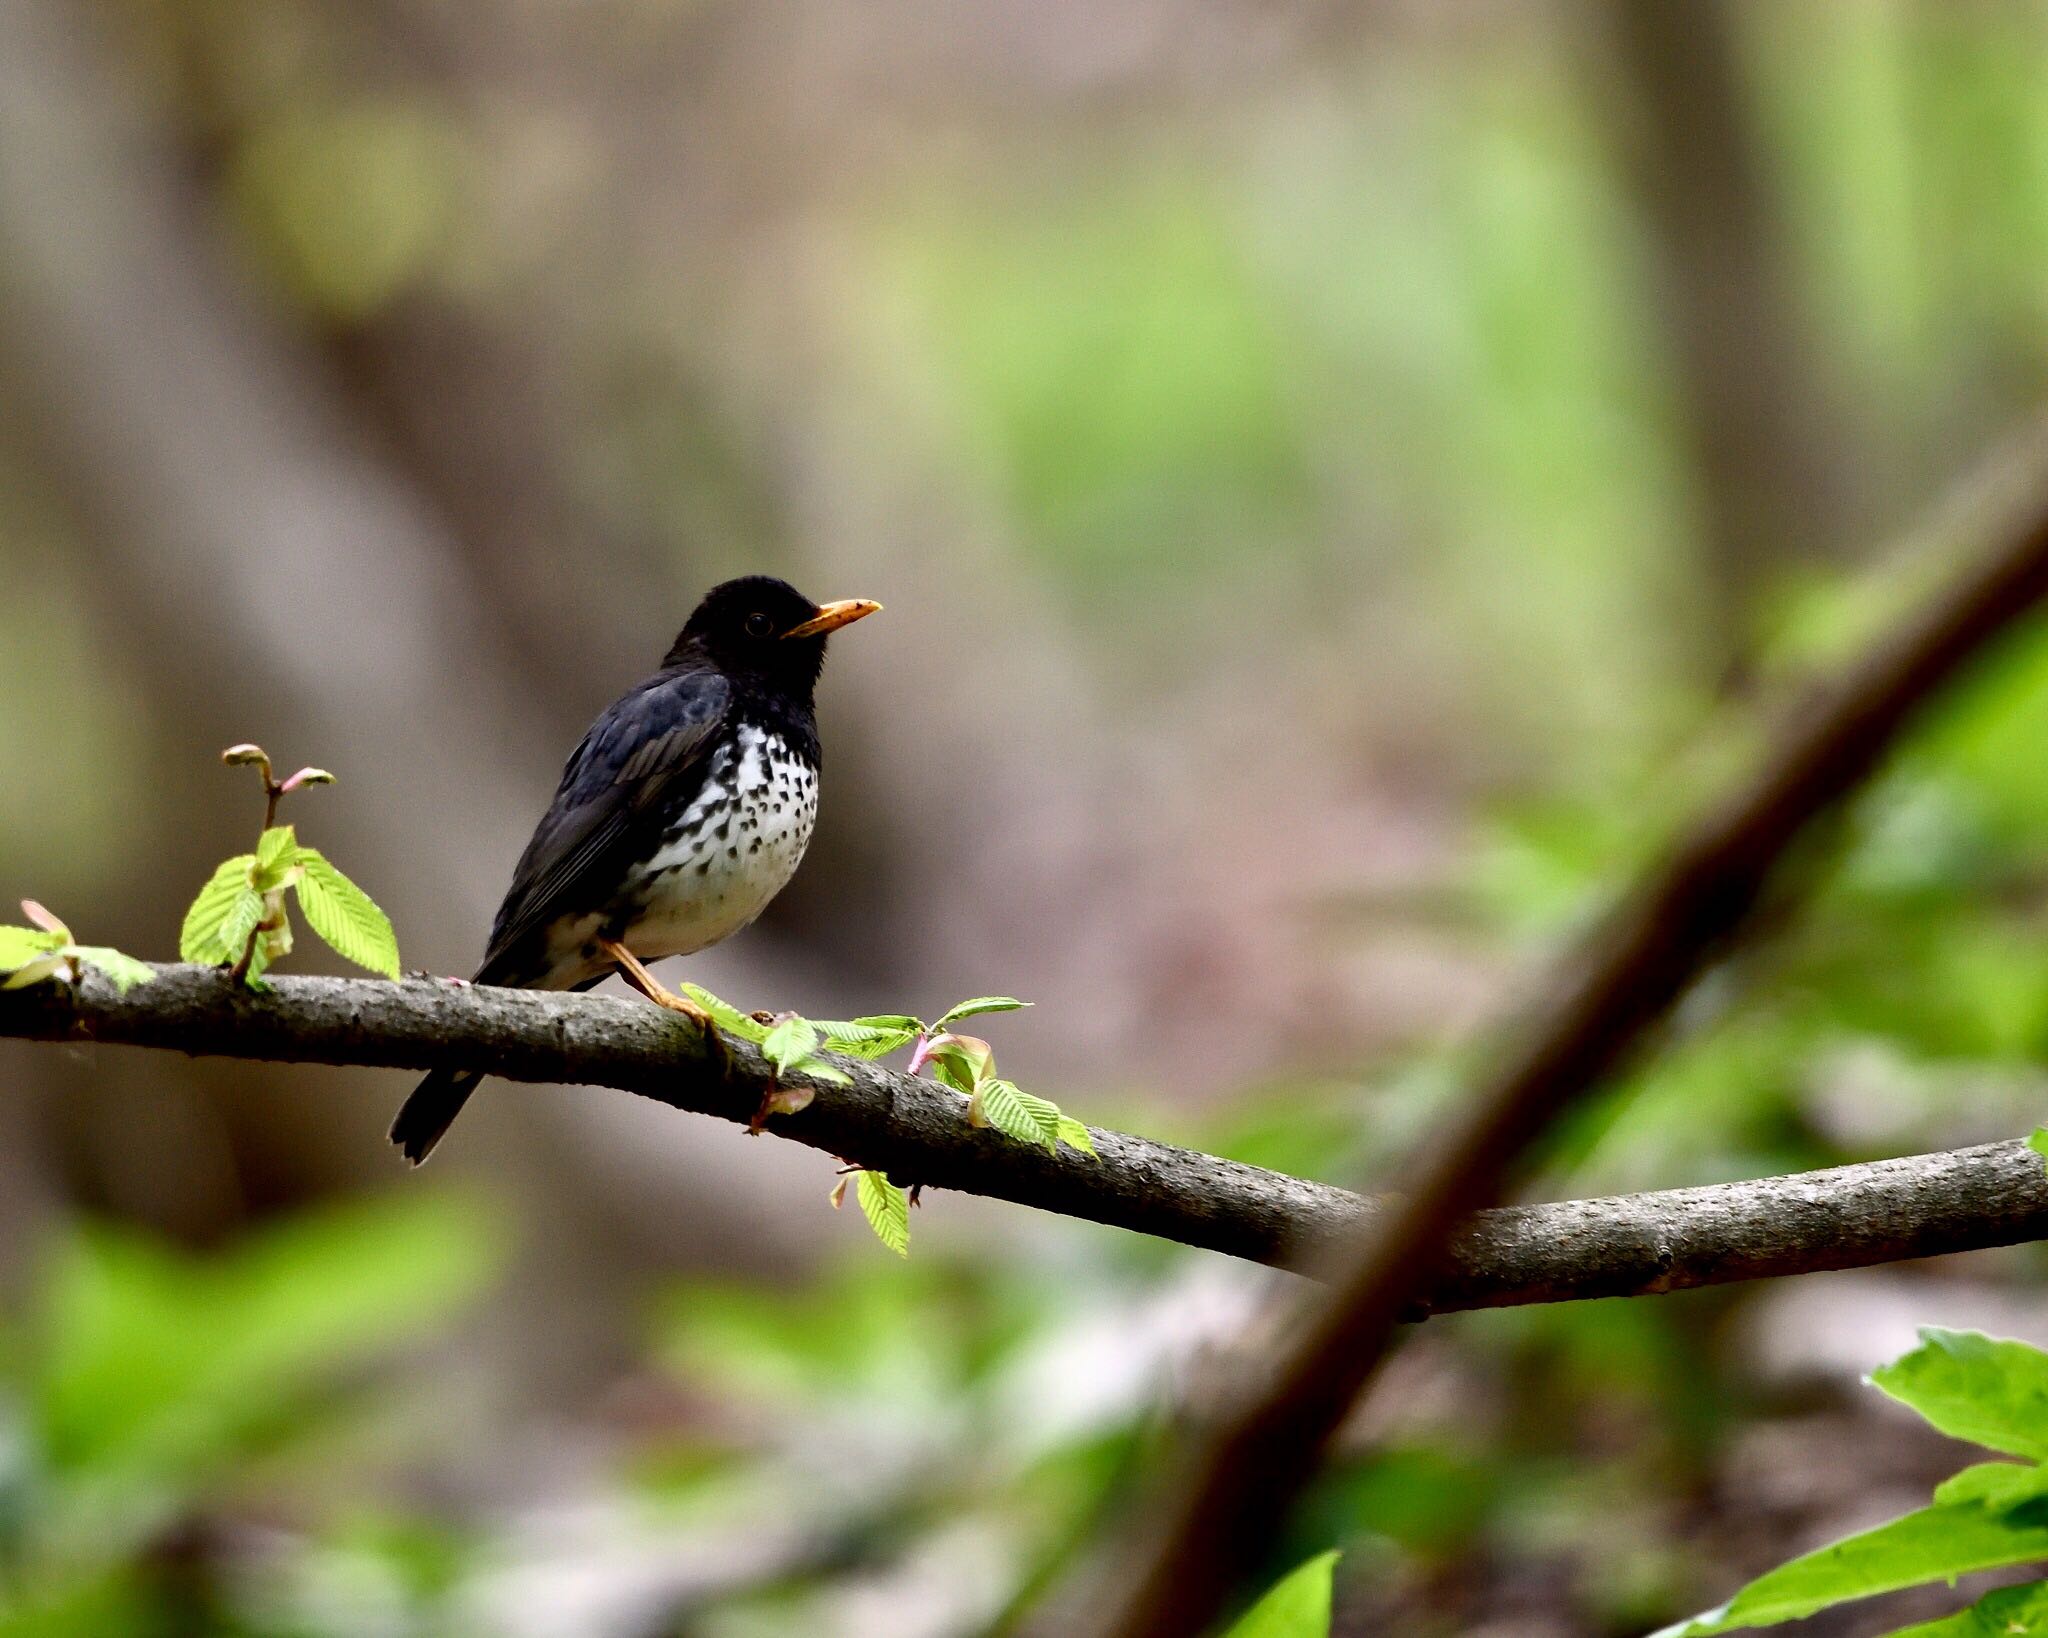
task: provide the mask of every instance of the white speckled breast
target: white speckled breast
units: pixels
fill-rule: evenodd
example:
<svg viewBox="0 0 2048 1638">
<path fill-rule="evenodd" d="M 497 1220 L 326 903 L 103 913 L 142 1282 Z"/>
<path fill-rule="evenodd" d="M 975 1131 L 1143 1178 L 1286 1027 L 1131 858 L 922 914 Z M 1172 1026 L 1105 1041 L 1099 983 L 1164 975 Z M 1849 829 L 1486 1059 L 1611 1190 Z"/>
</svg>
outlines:
<svg viewBox="0 0 2048 1638">
<path fill-rule="evenodd" d="M 622 942 L 645 961 L 700 950 L 748 926 L 789 881 L 802 857 L 815 824 L 818 790 L 817 772 L 789 753 L 783 741 L 743 724 L 732 746 L 720 751 L 707 772 L 702 791 L 664 836 L 644 875 L 628 887 L 627 898 L 639 900 Z"/>
</svg>

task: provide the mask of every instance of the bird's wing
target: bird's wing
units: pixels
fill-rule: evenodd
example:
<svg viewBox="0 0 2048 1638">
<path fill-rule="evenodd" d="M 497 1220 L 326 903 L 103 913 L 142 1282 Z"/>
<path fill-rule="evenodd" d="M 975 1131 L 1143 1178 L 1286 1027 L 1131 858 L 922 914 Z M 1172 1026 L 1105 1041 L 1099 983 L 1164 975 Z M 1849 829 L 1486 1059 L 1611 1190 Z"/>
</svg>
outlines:
<svg viewBox="0 0 2048 1638">
<path fill-rule="evenodd" d="M 478 978 L 495 977 L 518 946 L 573 904 L 579 884 L 614 867 L 605 858 L 635 823 L 683 782 L 704 777 L 706 750 L 725 718 L 732 694 L 728 680 L 716 671 L 665 672 L 620 698 L 596 720 L 566 764 L 559 788 L 522 856 L 493 926 L 488 955 Z"/>
</svg>

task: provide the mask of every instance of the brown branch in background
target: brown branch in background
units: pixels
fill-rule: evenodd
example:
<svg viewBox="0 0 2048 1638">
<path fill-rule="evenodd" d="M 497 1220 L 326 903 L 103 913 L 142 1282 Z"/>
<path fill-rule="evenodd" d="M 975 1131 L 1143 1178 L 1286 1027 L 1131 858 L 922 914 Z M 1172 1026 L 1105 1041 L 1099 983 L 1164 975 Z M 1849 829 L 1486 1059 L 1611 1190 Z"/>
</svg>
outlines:
<svg viewBox="0 0 2048 1638">
<path fill-rule="evenodd" d="M 2048 1169 L 2026 1143 L 2018 1141 L 1752 1181 L 1480 1212 L 1457 1237 L 1406 1317 L 1453 1310 L 1634 1295 L 1896 1261 L 2048 1238 Z M 166 965 L 155 982 L 120 996 L 104 978 L 0 992 L 0 1036 L 118 1043 L 263 1060 L 402 1068 L 473 1067 L 516 1080 L 591 1083 L 633 1091 L 678 1108 L 747 1124 L 774 1077 L 753 1047 L 733 1040 L 729 1075 L 709 1069 L 691 1027 L 639 1002 L 427 982 L 273 977 L 269 993 L 250 993 L 216 969 Z M 1054 1156 L 965 1123 L 960 1096 L 931 1082 L 842 1058 L 852 1086 L 821 1085 L 807 1111 L 775 1118 L 768 1131 L 932 1186 L 955 1188 L 1278 1266 L 1313 1267 L 1384 1207 L 1348 1191 L 1126 1134 L 1094 1129 L 1100 1160 Z"/>
<path fill-rule="evenodd" d="M 1375 1217 L 1264 1383 L 1177 1460 L 1110 1569 L 1059 1625 L 1060 1632 L 1116 1638 L 1182 1638 L 1204 1631 L 1274 1542 L 1294 1497 L 1319 1467 L 1325 1445 L 1389 1351 L 1402 1318 L 1431 1283 L 1458 1223 L 1499 1197 L 1511 1165 L 1548 1123 L 1620 1067 L 1682 994 L 1743 929 L 1778 864 L 1810 825 L 1870 777 L 1921 705 L 2048 594 L 2048 429 L 2037 427 L 2024 449 L 1995 464 L 1971 496 L 1986 508 L 1936 538 L 1979 554 L 1969 570 L 1867 654 L 1827 699 L 1789 726 L 1756 772 L 1730 799 L 1706 814 L 1639 887 L 1564 961 L 1547 996 L 1525 1018 L 1464 1110 L 1404 1171 L 1411 1192 Z"/>
<path fill-rule="evenodd" d="M 1722 0 L 1604 0 L 1587 15 L 1601 36 L 1598 89 L 1642 240 L 1649 298 L 1673 380 L 1672 431 L 1696 489 L 1700 555 L 1721 653 L 1704 656 L 1739 682 L 1748 668 L 1757 595 L 1766 576 L 1832 545 L 1838 524 L 1827 464 L 1827 417 L 1814 384 L 1821 373 L 1803 366 L 1806 337 L 1790 290 L 1791 270 L 1776 204 L 1745 113 L 1739 35 L 1745 17 Z"/>
</svg>

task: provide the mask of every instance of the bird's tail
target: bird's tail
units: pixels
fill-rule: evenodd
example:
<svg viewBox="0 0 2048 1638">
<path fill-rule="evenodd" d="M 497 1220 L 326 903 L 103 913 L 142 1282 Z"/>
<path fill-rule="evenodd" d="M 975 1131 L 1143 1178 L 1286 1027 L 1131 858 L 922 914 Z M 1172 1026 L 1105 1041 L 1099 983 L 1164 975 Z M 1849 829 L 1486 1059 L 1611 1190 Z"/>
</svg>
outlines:
<svg viewBox="0 0 2048 1638">
<path fill-rule="evenodd" d="M 415 1167 L 424 1162 L 461 1111 L 474 1088 L 483 1077 L 478 1071 L 434 1070 L 421 1081 L 399 1109 L 389 1132 L 390 1139 Z"/>
</svg>

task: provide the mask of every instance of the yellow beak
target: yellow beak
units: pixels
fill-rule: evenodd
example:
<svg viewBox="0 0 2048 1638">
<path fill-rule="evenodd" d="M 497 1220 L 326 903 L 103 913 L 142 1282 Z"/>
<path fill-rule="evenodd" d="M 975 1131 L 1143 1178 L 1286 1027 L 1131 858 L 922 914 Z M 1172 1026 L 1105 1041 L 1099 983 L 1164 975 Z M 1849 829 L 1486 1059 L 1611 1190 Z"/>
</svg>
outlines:
<svg viewBox="0 0 2048 1638">
<path fill-rule="evenodd" d="M 883 607 L 879 602 L 865 599 L 849 599 L 822 604 L 814 617 L 782 633 L 784 639 L 822 636 L 878 611 Z"/>
</svg>

